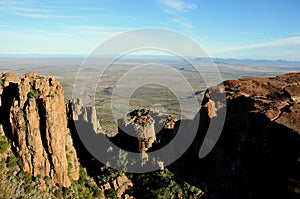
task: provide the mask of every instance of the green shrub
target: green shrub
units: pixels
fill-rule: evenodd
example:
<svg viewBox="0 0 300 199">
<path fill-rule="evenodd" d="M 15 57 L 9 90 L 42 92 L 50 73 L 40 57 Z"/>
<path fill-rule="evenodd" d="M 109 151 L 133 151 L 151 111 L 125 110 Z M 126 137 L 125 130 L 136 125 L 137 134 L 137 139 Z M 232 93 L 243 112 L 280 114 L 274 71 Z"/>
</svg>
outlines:
<svg viewBox="0 0 300 199">
<path fill-rule="evenodd" d="M 84 185 L 86 181 L 87 177 L 87 172 L 86 168 L 84 168 L 80 167 L 80 177 L 78 181 L 78 182 L 80 185 Z"/>
<path fill-rule="evenodd" d="M 105 191 L 105 196 L 108 198 L 113 199 L 117 199 L 117 194 L 115 190 L 114 189 L 110 189 Z"/>
<path fill-rule="evenodd" d="M 63 198 L 63 193 L 62 189 L 58 189 L 54 191 L 54 196 L 58 198 Z"/>
<path fill-rule="evenodd" d="M 2 79 L 2 74 L 0 77 L 0 86 L 3 87 L 4 85 L 4 83 Z"/>
<path fill-rule="evenodd" d="M 10 147 L 10 143 L 5 140 L 1 140 L 0 143 L 0 154 L 3 154 L 7 152 L 7 151 Z"/>
<path fill-rule="evenodd" d="M 101 190 L 93 180 L 88 174 L 86 168 L 80 167 L 80 177 L 78 181 L 72 181 L 71 187 L 63 189 L 63 194 L 64 198 L 70 198 L 71 196 L 75 198 L 83 198 L 88 199 L 101 198 L 103 197 L 102 194 Z"/>
<path fill-rule="evenodd" d="M 30 186 L 26 186 L 25 189 L 25 194 L 27 195 L 31 193 L 34 189 L 34 188 Z"/>
<path fill-rule="evenodd" d="M 162 171 L 158 171 L 150 173 L 142 174 L 134 174 L 130 177 L 135 183 L 134 189 L 129 190 L 129 194 L 134 196 L 137 198 L 146 198 L 144 199 L 151 198 L 200 198 L 204 193 L 198 188 L 180 180 L 180 179 L 176 178 L 174 174 L 166 169 Z"/>
<path fill-rule="evenodd" d="M 24 172 L 24 176 L 23 177 L 24 181 L 28 183 L 29 185 L 32 181 L 32 174 L 28 172 Z"/>
<path fill-rule="evenodd" d="M 1 161 L 0 162 L 0 171 L 2 171 L 5 167 L 5 159 Z"/>
<path fill-rule="evenodd" d="M 107 166 L 104 166 L 100 168 L 101 172 L 101 175 L 97 176 L 98 180 L 98 185 L 102 185 L 116 178 L 122 174 L 123 172 L 116 170 L 113 169 Z"/>
<path fill-rule="evenodd" d="M 28 97 L 31 98 L 37 99 L 40 95 L 40 92 L 38 90 L 34 90 L 32 87 L 29 93 L 28 92 Z"/>
<path fill-rule="evenodd" d="M 65 198 L 69 197 L 72 193 L 72 189 L 71 188 L 67 188 L 63 187 L 62 189 L 63 193 L 63 197 Z"/>
<path fill-rule="evenodd" d="M 54 94 L 53 93 L 49 91 L 48 95 L 46 96 L 49 97 L 54 97 Z"/>
<path fill-rule="evenodd" d="M 96 185 L 92 185 L 91 188 L 93 192 L 93 196 L 97 198 L 103 198 L 103 196 L 100 188 Z"/>
<path fill-rule="evenodd" d="M 14 156 L 9 156 L 6 161 L 6 164 L 8 168 L 14 167 L 18 165 L 18 158 L 17 158 Z"/>
</svg>

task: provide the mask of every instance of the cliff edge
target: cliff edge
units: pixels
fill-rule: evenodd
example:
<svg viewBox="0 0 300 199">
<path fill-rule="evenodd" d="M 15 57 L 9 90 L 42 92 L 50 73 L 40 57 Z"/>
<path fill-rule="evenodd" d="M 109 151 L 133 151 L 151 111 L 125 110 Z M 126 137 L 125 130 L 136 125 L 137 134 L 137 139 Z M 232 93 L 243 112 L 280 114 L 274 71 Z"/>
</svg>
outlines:
<svg viewBox="0 0 300 199">
<path fill-rule="evenodd" d="M 58 80 L 50 76 L 43 77 L 34 72 L 23 75 L 21 79 L 13 73 L 6 73 L 2 75 L 3 87 L 1 90 L 1 122 L 5 133 L 12 141 L 12 146 L 13 150 L 20 159 L 22 163 L 22 170 L 30 173 L 34 176 L 46 176 L 50 177 L 53 183 L 67 187 L 71 184 L 71 179 L 78 180 L 79 176 L 79 164 L 69 129 L 67 127 L 67 117 L 64 99 L 64 92 Z"/>
<path fill-rule="evenodd" d="M 176 172 L 185 180 L 203 189 L 206 193 L 204 198 L 214 199 L 219 198 L 225 199 L 242 198 L 246 199 L 259 198 L 300 198 L 300 100 L 300 73 L 290 73 L 285 75 L 269 78 L 247 78 L 236 80 L 230 80 L 224 81 L 222 85 L 213 87 L 208 90 L 209 94 L 209 98 L 202 101 L 214 101 L 209 106 L 203 102 L 199 112 L 200 118 L 200 122 L 198 132 L 194 142 L 187 152 L 172 166 L 172 171 Z M 221 135 L 213 149 L 206 157 L 199 159 L 198 154 L 201 146 L 206 143 L 206 132 L 209 125 L 213 120 L 218 121 L 219 113 L 226 108 L 226 116 L 224 126 L 222 130 Z M 215 100 L 222 94 L 226 93 L 226 104 L 222 101 Z M 213 114 L 209 115 L 209 108 L 217 111 Z M 216 106 L 212 108 L 210 106 Z"/>
</svg>

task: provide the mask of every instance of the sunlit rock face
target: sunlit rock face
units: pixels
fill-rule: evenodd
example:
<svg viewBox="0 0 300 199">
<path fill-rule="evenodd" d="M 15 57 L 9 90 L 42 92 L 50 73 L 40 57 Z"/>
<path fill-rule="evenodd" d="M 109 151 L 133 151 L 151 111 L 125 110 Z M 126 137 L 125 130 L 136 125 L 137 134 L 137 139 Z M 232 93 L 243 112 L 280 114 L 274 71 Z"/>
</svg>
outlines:
<svg viewBox="0 0 300 199">
<path fill-rule="evenodd" d="M 12 147 L 22 162 L 22 167 L 23 171 L 32 173 L 35 176 L 47 176 L 51 178 L 53 183 L 68 187 L 71 183 L 71 179 L 77 180 L 79 177 L 79 165 L 69 129 L 67 127 L 67 118 L 64 100 L 64 92 L 60 83 L 54 78 L 50 76 L 43 77 L 36 73 L 26 73 L 21 79 L 12 73 L 3 74 L 2 78 L 4 83 L 1 98 L 2 104 L 1 108 L 2 114 L 2 121 L 4 128 L 5 134 L 10 137 L 13 143 Z"/>
</svg>

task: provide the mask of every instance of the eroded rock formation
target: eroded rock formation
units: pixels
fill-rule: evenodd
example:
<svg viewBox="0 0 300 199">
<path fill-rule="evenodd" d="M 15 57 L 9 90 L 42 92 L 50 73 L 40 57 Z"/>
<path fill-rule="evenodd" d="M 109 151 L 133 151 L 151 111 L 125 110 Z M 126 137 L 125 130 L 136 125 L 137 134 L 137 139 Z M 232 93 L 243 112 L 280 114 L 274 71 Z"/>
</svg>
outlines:
<svg viewBox="0 0 300 199">
<path fill-rule="evenodd" d="M 146 109 L 141 109 L 143 110 L 137 110 L 133 111 L 130 113 L 128 115 L 127 121 L 125 121 L 125 126 L 132 125 L 133 128 L 135 132 L 135 136 L 136 136 L 138 141 L 139 151 L 141 154 L 142 162 L 142 166 L 146 164 L 148 160 L 147 150 L 152 147 L 152 145 L 156 140 L 155 128 L 154 127 L 155 122 L 151 115 L 150 114 L 150 110 Z"/>
<path fill-rule="evenodd" d="M 162 113 L 161 111 L 154 109 L 137 109 L 127 114 L 125 118 L 118 120 L 118 133 L 116 136 L 109 138 L 112 142 L 121 148 L 133 152 L 140 153 L 141 157 L 141 165 L 143 166 L 152 161 L 149 160 L 148 153 L 150 151 L 155 151 L 169 143 L 169 142 L 175 135 L 175 128 L 177 121 L 175 117 L 169 114 Z M 163 169 L 165 163 L 156 159 L 156 162 L 160 169 Z"/>
<path fill-rule="evenodd" d="M 225 199 L 242 198 L 246 199 L 265 198 L 300 198 L 300 107 L 299 100 L 300 92 L 299 88 L 300 82 L 300 73 L 292 73 L 272 78 L 249 78 L 237 80 L 229 80 L 224 82 L 224 85 L 208 89 L 217 108 L 216 117 L 210 117 L 207 110 L 207 107 L 203 106 L 200 112 L 200 123 L 197 135 L 192 145 L 189 149 L 174 165 L 173 171 L 177 171 L 183 178 L 192 183 L 205 190 L 206 193 L 204 197 L 212 199 L 219 198 Z M 205 143 L 206 132 L 208 127 L 214 120 L 218 121 L 220 111 L 224 111 L 226 108 L 226 117 L 224 127 L 222 130 L 221 135 L 213 149 L 206 157 L 199 159 L 198 155 L 201 145 Z M 224 92 L 226 93 L 227 103 L 221 101 L 215 100 L 214 96 L 218 96 Z"/>
<path fill-rule="evenodd" d="M 82 99 L 71 99 L 73 100 L 69 100 L 69 102 L 67 105 L 67 112 L 71 120 L 76 121 L 86 122 L 87 124 L 91 125 L 95 133 L 101 133 L 102 131 L 101 125 L 100 124 L 97 118 L 95 106 L 87 106 L 83 105 L 83 103 Z"/>
<path fill-rule="evenodd" d="M 69 129 L 67 127 L 67 119 L 66 110 L 64 102 L 64 93 L 61 85 L 56 79 L 50 76 L 42 77 L 36 73 L 31 72 L 24 75 L 21 79 L 12 73 L 7 73 L 3 74 L 2 79 L 4 83 L 3 91 L 1 95 L 2 104 L 1 109 L 2 123 L 6 134 L 12 141 L 12 145 L 13 149 L 22 162 L 22 168 L 25 172 L 29 172 L 36 176 L 49 176 L 54 183 L 67 187 L 71 184 L 71 179 L 76 180 L 79 178 L 79 165 Z"/>
</svg>

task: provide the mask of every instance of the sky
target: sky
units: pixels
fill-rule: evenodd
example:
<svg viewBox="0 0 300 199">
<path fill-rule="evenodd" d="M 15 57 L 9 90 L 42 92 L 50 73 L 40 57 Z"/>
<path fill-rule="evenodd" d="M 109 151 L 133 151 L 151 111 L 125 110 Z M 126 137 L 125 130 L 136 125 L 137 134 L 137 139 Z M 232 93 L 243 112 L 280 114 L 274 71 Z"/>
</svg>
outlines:
<svg viewBox="0 0 300 199">
<path fill-rule="evenodd" d="M 175 31 L 193 40 L 204 49 L 209 56 L 224 58 L 241 58 L 282 60 L 300 60 L 300 0 L 179 0 L 58 0 L 0 0 L 0 54 L 41 54 L 82 55 L 86 56 L 102 43 L 123 32 L 143 28 L 155 27 Z M 176 45 L 176 41 L 172 41 Z"/>
</svg>

